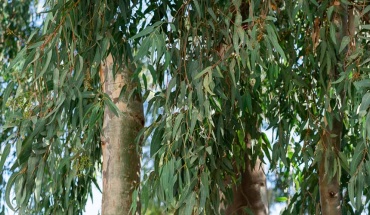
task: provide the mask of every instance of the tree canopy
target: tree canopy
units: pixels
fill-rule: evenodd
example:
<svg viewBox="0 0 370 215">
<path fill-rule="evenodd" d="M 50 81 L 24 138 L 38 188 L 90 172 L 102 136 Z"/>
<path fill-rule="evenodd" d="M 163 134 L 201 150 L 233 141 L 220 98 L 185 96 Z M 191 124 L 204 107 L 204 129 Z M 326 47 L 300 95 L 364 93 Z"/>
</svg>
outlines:
<svg viewBox="0 0 370 215">
<path fill-rule="evenodd" d="M 96 171 L 101 170 L 101 150 L 100 139 L 103 113 L 106 106 L 114 113 L 119 113 L 113 102 L 101 89 L 100 64 L 111 54 L 116 70 L 129 65 L 136 70 L 130 78 L 138 87 L 131 89 L 122 88 L 122 94 L 134 95 L 140 92 L 148 103 L 147 112 L 155 115 L 153 122 L 141 131 L 138 141 L 149 141 L 150 155 L 154 160 L 154 170 L 144 177 L 141 188 L 133 197 L 140 197 L 142 212 L 146 210 L 153 198 L 159 202 L 165 211 L 183 214 L 218 214 L 222 204 L 232 201 L 232 186 L 240 182 L 240 172 L 245 170 L 247 158 L 254 164 L 258 160 L 271 163 L 269 171 L 276 173 L 281 187 L 292 191 L 284 193 L 288 204 L 283 214 L 329 214 L 330 202 L 344 214 L 356 214 L 367 210 L 369 204 L 370 162 L 368 152 L 370 132 L 370 53 L 368 49 L 370 37 L 370 3 L 365 0 L 280 1 L 276 0 L 222 1 L 204 0 L 182 1 L 86 1 L 46 0 L 46 16 L 41 28 L 34 31 L 28 38 L 25 46 L 7 66 L 5 73 L 10 79 L 2 95 L 8 139 L 2 143 L 1 161 L 5 161 L 12 147 L 16 152 L 16 158 L 10 169 L 5 195 L 8 206 L 21 212 L 32 214 L 81 214 L 93 186 L 96 182 Z M 271 142 L 262 128 L 274 129 Z"/>
</svg>

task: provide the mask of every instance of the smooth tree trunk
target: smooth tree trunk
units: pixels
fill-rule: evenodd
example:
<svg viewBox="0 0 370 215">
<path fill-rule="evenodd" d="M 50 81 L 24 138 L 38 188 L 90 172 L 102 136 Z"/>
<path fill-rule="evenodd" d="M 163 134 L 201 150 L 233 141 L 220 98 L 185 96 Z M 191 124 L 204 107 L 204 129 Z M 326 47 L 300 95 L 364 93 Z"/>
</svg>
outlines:
<svg viewBox="0 0 370 215">
<path fill-rule="evenodd" d="M 331 168 L 330 171 L 333 171 L 333 163 L 335 158 L 334 155 L 327 157 L 326 150 L 330 150 L 334 149 L 336 151 L 340 149 L 340 145 L 342 129 L 342 122 L 334 119 L 333 125 L 333 129 L 326 132 L 323 136 L 322 144 L 325 148 L 321 160 L 319 168 L 319 183 L 320 199 L 321 211 L 322 215 L 341 215 L 340 197 L 340 182 L 337 174 L 331 177 L 326 168 Z"/>
<path fill-rule="evenodd" d="M 233 202 L 226 209 L 226 215 L 235 215 L 252 214 L 248 212 L 251 212 L 255 215 L 266 215 L 269 213 L 268 206 L 268 200 L 266 182 L 266 178 L 261 161 L 257 159 L 253 168 L 250 161 L 247 157 L 246 160 L 246 168 L 241 174 L 241 184 L 233 187 Z M 251 145 L 251 138 L 249 134 L 247 136 L 247 145 L 250 149 Z"/>
<path fill-rule="evenodd" d="M 133 96 L 128 100 L 128 95 L 135 86 L 130 82 L 132 71 L 127 67 L 119 71 L 113 78 L 113 60 L 111 56 L 108 56 L 101 70 L 101 80 L 103 88 L 103 92 L 107 94 L 118 108 L 121 113 L 117 117 L 106 105 L 105 109 L 102 139 L 101 137 L 103 156 L 103 173 L 102 171 L 103 183 L 102 214 L 106 215 L 131 214 L 130 209 L 132 202 L 132 195 L 134 190 L 139 186 L 140 178 L 140 148 L 135 140 L 139 131 L 143 128 L 144 120 L 142 103 L 139 96 Z M 125 95 L 121 98 L 119 98 L 121 90 L 125 85 L 127 86 Z M 134 212 L 140 215 L 140 208 L 137 201 L 138 209 Z"/>
<path fill-rule="evenodd" d="M 341 215 L 341 209 L 340 198 L 341 200 L 340 179 L 337 172 L 334 176 L 330 173 L 335 168 L 334 164 L 334 160 L 341 149 L 341 140 L 343 129 L 343 117 L 340 109 L 338 108 L 345 104 L 343 93 L 339 96 L 341 97 L 340 102 L 343 104 L 336 105 L 337 108 L 333 110 L 329 109 L 327 110 L 328 114 L 332 119 L 332 125 L 330 128 L 327 124 L 321 139 L 322 155 L 321 160 L 319 163 L 319 187 L 320 197 L 321 215 Z M 335 6 L 335 12 L 332 16 L 332 21 L 336 26 L 337 30 L 336 35 L 336 41 L 340 44 L 344 36 L 348 34 L 353 37 L 354 31 L 350 26 L 353 25 L 353 20 L 349 19 L 349 16 L 354 15 L 349 13 L 348 7 L 340 4 Z M 330 78 L 332 82 L 339 78 L 339 71 L 335 66 L 331 71 Z M 328 91 L 330 90 L 330 82 L 329 84 Z"/>
</svg>

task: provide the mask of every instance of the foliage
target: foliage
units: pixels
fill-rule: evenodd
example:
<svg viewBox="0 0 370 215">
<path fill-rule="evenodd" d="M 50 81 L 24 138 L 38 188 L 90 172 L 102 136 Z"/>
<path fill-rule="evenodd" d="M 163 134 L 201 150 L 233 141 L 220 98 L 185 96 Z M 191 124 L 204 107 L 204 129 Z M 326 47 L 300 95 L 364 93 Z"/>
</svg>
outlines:
<svg viewBox="0 0 370 215">
<path fill-rule="evenodd" d="M 238 172 L 244 168 L 246 156 L 254 161 L 258 158 L 271 163 L 271 171 L 276 171 L 286 187 L 294 187 L 295 192 L 277 200 L 288 200 L 287 214 L 314 213 L 319 208 L 318 169 L 322 159 L 334 161 L 325 165 L 326 175 L 340 178 L 343 214 L 361 213 L 369 204 L 370 161 L 367 153 L 370 128 L 370 87 L 368 42 L 370 29 L 369 16 L 370 7 L 367 1 L 273 1 L 252 0 L 248 1 L 146 1 L 75 1 L 49 0 L 46 18 L 41 29 L 33 33 L 7 69 L 7 73 L 11 78 L 3 97 L 8 110 L 6 128 L 14 131 L 8 140 L 16 149 L 17 159 L 11 169 L 12 175 L 7 184 L 6 194 L 8 205 L 13 205 L 10 193 L 14 189 L 16 210 L 34 214 L 63 213 L 79 214 L 83 209 L 95 178 L 95 170 L 100 168 L 100 137 L 102 116 L 105 104 L 114 109 L 110 99 L 100 91 L 99 64 L 111 53 L 117 65 L 133 63 L 138 67 L 132 80 L 142 84 L 135 92 L 142 91 L 148 102 L 148 112 L 157 114 L 155 119 L 142 133 L 142 137 L 150 141 L 151 155 L 154 159 L 154 171 L 146 176 L 141 191 L 143 210 L 150 206 L 150 199 L 157 198 L 167 212 L 218 214 L 221 202 L 232 199 L 231 186 L 240 182 Z M 342 140 L 340 147 L 326 147 L 324 137 L 338 123 L 344 128 L 339 136 Z M 261 129 L 263 122 L 276 131 L 272 143 Z M 342 16 L 346 16 L 348 28 L 337 20 Z M 153 92 L 148 86 L 148 80 L 152 80 L 157 90 Z M 252 140 L 252 148 L 247 147 L 249 135 Z M 140 72 L 144 69 L 148 70 L 150 74 Z M 220 191 L 227 195 L 224 200 Z"/>
<path fill-rule="evenodd" d="M 0 6 L 1 10 L 0 15 L 0 29 L 1 33 L 0 38 L 0 59 L 3 63 L 9 60 L 14 58 L 18 51 L 25 43 L 32 30 L 36 24 L 35 22 L 38 17 L 35 11 L 38 0 L 34 1 L 4 1 Z"/>
<path fill-rule="evenodd" d="M 126 50 L 128 44 L 121 42 L 124 36 L 129 30 L 124 26 L 131 10 L 130 4 L 121 1 L 119 9 L 115 2 L 96 1 L 94 4 L 89 1 L 46 1 L 47 13 L 41 29 L 34 30 L 27 40 L 25 47 L 18 53 L 16 58 L 11 62 L 6 71 L 11 79 L 5 91 L 3 110 L 7 108 L 5 129 L 10 129 L 12 135 L 8 137 L 7 148 L 15 147 L 17 159 L 12 165 L 10 178 L 7 183 L 5 194 L 7 203 L 9 207 L 22 213 L 33 214 L 81 214 L 84 209 L 88 195 L 92 195 L 91 190 L 92 183 L 96 185 L 96 170 L 101 168 L 101 153 L 100 138 L 104 106 L 113 104 L 108 97 L 100 91 L 99 65 L 108 52 L 115 53 L 116 61 L 123 62 L 122 53 L 130 58 L 130 49 Z M 15 202 L 11 194 L 13 190 L 15 194 Z M 121 24 L 112 25 L 116 21 Z"/>
<path fill-rule="evenodd" d="M 142 190 L 142 199 L 144 203 L 150 199 L 149 193 L 154 189 L 168 211 L 177 211 L 181 214 L 202 213 L 218 213 L 220 201 L 219 190 L 228 193 L 228 178 L 232 178 L 232 184 L 238 181 L 237 169 L 243 169 L 245 155 L 254 159 L 262 155 L 271 162 L 271 170 L 281 172 L 281 177 L 290 182 L 287 187 L 293 186 L 295 193 L 288 194 L 289 205 L 285 213 L 316 213 L 318 206 L 318 169 L 322 159 L 334 161 L 325 165 L 325 174 L 340 178 L 343 198 L 342 210 L 344 214 L 364 211 L 368 204 L 369 158 L 367 154 L 369 119 L 368 109 L 369 77 L 368 72 L 369 54 L 367 50 L 369 25 L 368 12 L 370 8 L 367 2 L 327 1 L 257 1 L 233 1 L 196 1 L 186 2 L 176 11 L 169 11 L 171 18 L 161 20 L 137 34 L 133 39 L 141 38 L 141 45 L 135 58 L 151 56 L 147 66 L 157 86 L 163 86 L 149 101 L 149 110 L 160 113 L 156 121 L 145 130 L 144 137 L 151 137 L 151 154 L 155 160 L 155 170 L 147 177 Z M 338 123 L 345 128 L 341 136 L 342 140 L 340 148 L 325 148 L 325 135 Z M 265 134 L 258 130 L 263 120 L 276 131 L 271 149 Z M 245 143 L 247 133 L 251 133 L 253 144 L 252 150 L 248 150 Z M 338 17 L 347 15 L 346 24 L 338 22 Z M 163 77 L 172 77 L 167 83 Z M 166 43 L 166 49 L 160 48 Z"/>
<path fill-rule="evenodd" d="M 218 213 L 221 198 L 219 190 L 231 192 L 225 184 L 227 176 L 236 180 L 235 170 L 243 168 L 245 156 L 249 154 L 255 158 L 260 155 L 263 149 L 269 157 L 269 144 L 266 135 L 256 129 L 261 124 L 263 107 L 260 98 L 261 86 L 260 67 L 266 67 L 267 62 L 263 62 L 259 55 L 268 51 L 263 47 L 275 47 L 274 41 L 267 39 L 262 44 L 258 43 L 259 35 L 257 23 L 246 27 L 242 22 L 241 3 L 218 2 L 214 4 L 206 1 L 185 3 L 176 11 L 170 12 L 173 20 L 164 19 L 140 32 L 136 37 L 145 36 L 135 58 L 146 56 L 156 56 L 147 64 L 156 86 L 164 86 L 162 90 L 156 93 L 149 101 L 148 109 L 154 112 L 160 111 L 158 118 L 144 133 L 146 137 L 153 135 L 151 139 L 151 154 L 155 159 L 155 170 L 148 177 L 142 189 L 142 200 L 145 204 L 150 199 L 149 194 L 153 189 L 169 211 L 178 210 L 180 214 L 202 213 L 211 214 Z M 269 11 L 261 2 L 250 16 L 261 16 Z M 246 143 L 247 132 L 251 134 L 255 144 L 253 151 L 247 150 Z M 258 24 L 270 23 L 272 16 L 264 20 L 259 20 Z M 271 28 L 268 33 L 276 38 L 276 29 Z M 172 78 L 169 82 L 165 82 L 165 76 Z M 160 48 L 166 43 L 166 49 Z M 252 56 L 247 54 L 253 50 Z M 230 34 L 229 29 L 235 34 Z M 279 58 L 281 54 L 275 54 Z M 257 69 L 256 63 L 260 64 Z"/>
<path fill-rule="evenodd" d="M 0 106 L 3 107 L 3 102 L 4 90 L 9 80 L 9 75 L 5 73 L 3 68 L 10 60 L 14 58 L 17 53 L 24 45 L 25 41 L 30 34 L 36 23 L 35 22 L 38 16 L 36 15 L 35 11 L 38 1 L 28 1 L 24 2 L 18 1 L 5 1 L 0 4 Z M 11 154 L 8 160 L 12 159 L 14 156 L 10 150 L 10 146 L 5 145 L 9 134 L 11 133 L 11 129 L 5 129 L 1 126 L 4 124 L 4 112 L 1 110 L 0 125 L 0 146 L 1 150 L 0 169 L 1 176 L 0 177 L 0 189 L 4 191 L 8 170 L 8 165 L 3 166 L 7 161 L 7 154 Z M 5 214 L 5 210 L 4 201 L 0 201 L 0 214 Z M 4 192 L 0 192 L 0 199 L 2 200 L 4 196 Z"/>
</svg>

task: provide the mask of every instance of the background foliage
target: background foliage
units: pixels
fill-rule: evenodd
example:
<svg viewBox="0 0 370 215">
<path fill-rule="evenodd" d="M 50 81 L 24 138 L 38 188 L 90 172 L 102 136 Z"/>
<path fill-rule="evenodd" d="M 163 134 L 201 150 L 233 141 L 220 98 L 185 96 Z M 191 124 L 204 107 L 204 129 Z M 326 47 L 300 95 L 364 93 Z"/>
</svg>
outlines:
<svg viewBox="0 0 370 215">
<path fill-rule="evenodd" d="M 38 1 L 29 1 L 25 2 L 15 1 L 5 1 L 0 4 L 0 78 L 0 106 L 3 107 L 5 103 L 3 99 L 4 95 L 4 90 L 10 78 L 9 74 L 4 72 L 4 68 L 8 64 L 10 60 L 14 58 L 19 50 L 24 46 L 27 38 L 35 27 L 38 16 L 36 13 L 36 6 Z M 4 113 L 5 109 L 1 111 L 0 124 L 0 147 L 1 151 L 0 168 L 1 175 L 0 178 L 0 189 L 5 190 L 5 183 L 9 165 L 4 166 L 7 156 L 3 154 L 11 154 L 10 157 L 14 158 L 14 152 L 10 152 L 10 146 L 5 145 L 9 134 L 11 133 L 11 129 L 4 128 Z M 4 204 L 0 203 L 0 214 L 5 214 L 5 209 Z M 0 199 L 4 199 L 4 192 L 0 192 Z"/>
</svg>

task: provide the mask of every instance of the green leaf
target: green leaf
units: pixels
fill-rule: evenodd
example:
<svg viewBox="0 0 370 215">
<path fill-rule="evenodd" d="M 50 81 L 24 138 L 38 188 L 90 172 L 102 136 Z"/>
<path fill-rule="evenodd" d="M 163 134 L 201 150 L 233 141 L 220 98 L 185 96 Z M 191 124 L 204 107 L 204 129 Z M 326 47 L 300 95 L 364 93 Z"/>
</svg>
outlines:
<svg viewBox="0 0 370 215">
<path fill-rule="evenodd" d="M 361 29 L 370 30 L 370 24 L 365 24 L 367 25 L 361 25 Z"/>
<path fill-rule="evenodd" d="M 7 182 L 5 192 L 5 200 L 9 208 L 14 211 L 17 209 L 15 208 L 14 208 L 11 202 L 10 196 L 11 198 L 11 192 L 12 188 L 15 184 L 15 180 L 16 180 L 19 175 L 20 177 L 20 173 L 16 172 L 14 172 L 10 177 Z"/>
<path fill-rule="evenodd" d="M 345 79 L 347 75 L 343 74 L 341 74 L 340 79 L 339 77 L 336 81 L 332 82 L 332 84 L 336 84 L 340 83 Z"/>
<path fill-rule="evenodd" d="M 215 95 L 210 88 L 210 84 L 212 83 L 210 83 L 212 80 L 212 78 L 210 77 L 212 73 L 209 73 L 204 77 L 203 82 L 203 86 L 206 91 L 211 95 Z"/>
<path fill-rule="evenodd" d="M 207 11 L 211 16 L 214 20 L 215 21 L 217 21 L 217 18 L 212 8 L 208 8 Z"/>
<path fill-rule="evenodd" d="M 59 164 L 56 172 L 61 172 L 64 167 L 66 166 L 67 169 L 71 168 L 69 166 L 71 163 L 71 159 L 72 161 L 73 157 L 63 157 Z"/>
<path fill-rule="evenodd" d="M 232 40 L 233 38 L 233 47 L 237 55 L 238 53 L 239 55 L 239 48 L 240 50 L 239 43 L 239 34 L 238 34 L 236 29 L 237 27 L 238 26 L 234 26 L 234 30 Z"/>
<path fill-rule="evenodd" d="M 104 59 L 106 57 L 105 54 L 107 52 L 109 45 L 110 38 L 109 37 L 105 37 L 102 42 L 101 45 L 101 51 L 102 51 L 101 55 Z"/>
<path fill-rule="evenodd" d="M 135 60 L 138 60 L 142 58 L 148 53 L 150 48 L 152 44 L 152 42 L 151 38 L 147 37 L 143 39 L 143 41 L 135 57 Z"/>
<path fill-rule="evenodd" d="M 58 97 L 56 103 L 56 107 L 43 118 L 46 119 L 58 111 L 59 109 L 63 104 L 66 98 L 66 97 L 65 93 L 61 92 Z M 50 120 L 50 123 L 54 121 L 52 120 Z M 55 116 L 55 114 L 53 118 L 54 120 Z"/>
<path fill-rule="evenodd" d="M 41 134 L 39 133 L 45 129 L 46 120 L 43 118 L 42 118 L 38 120 L 33 131 L 31 135 L 30 135 L 32 138 L 39 134 Z"/>
<path fill-rule="evenodd" d="M 102 52 L 100 48 L 101 47 L 97 47 L 95 51 L 94 60 L 93 58 L 92 64 L 90 68 L 91 73 L 91 77 L 94 77 L 96 74 L 98 70 L 100 64 L 103 59 L 102 58 Z"/>
<path fill-rule="evenodd" d="M 41 195 L 41 190 L 43 178 L 45 162 L 43 158 L 42 157 L 38 165 L 37 170 L 38 168 L 35 180 L 35 189 L 34 191 L 36 204 L 39 203 Z"/>
<path fill-rule="evenodd" d="M 207 67 L 202 71 L 195 76 L 194 79 L 194 80 L 198 79 L 204 75 L 204 74 L 209 73 L 212 71 L 213 66 L 209 66 Z"/>
<path fill-rule="evenodd" d="M 1 154 L 0 165 L 0 173 L 2 173 L 5 161 L 6 161 L 6 159 L 10 152 L 11 146 L 12 145 L 8 143 L 5 147 Z"/>
<path fill-rule="evenodd" d="M 272 25 L 266 25 L 266 28 L 268 33 L 268 37 L 271 42 L 273 46 L 283 59 L 286 60 L 286 57 L 284 52 L 279 43 L 276 35 L 274 29 L 270 26 Z"/>
<path fill-rule="evenodd" d="M 370 112 L 368 112 L 366 119 L 366 127 L 365 125 L 366 130 L 365 130 L 367 135 L 367 139 L 368 137 L 370 140 Z"/>
<path fill-rule="evenodd" d="M 236 28 L 240 27 L 242 23 L 242 16 L 238 10 L 237 13 L 235 17 L 235 22 L 234 23 Z"/>
<path fill-rule="evenodd" d="M 350 41 L 350 37 L 348 36 L 344 36 L 341 42 L 340 49 L 339 48 L 339 52 L 340 54 L 349 43 Z"/>
<path fill-rule="evenodd" d="M 186 203 L 186 206 L 184 215 L 192 215 L 193 213 L 194 206 L 196 201 L 195 192 L 192 192 L 190 197 Z"/>
<path fill-rule="evenodd" d="M 173 88 L 175 87 L 177 82 L 177 78 L 175 77 L 173 77 L 170 81 L 167 87 L 166 94 L 166 102 L 170 101 L 169 100 L 169 97 Z"/>
<path fill-rule="evenodd" d="M 199 208 L 199 212 L 200 212 L 204 211 L 207 198 L 209 197 L 209 191 L 210 193 L 209 186 L 208 171 L 205 171 L 201 173 L 201 178 L 200 195 Z"/>
<path fill-rule="evenodd" d="M 357 90 L 361 90 L 365 88 L 365 89 L 370 88 L 370 79 L 365 79 L 360 81 L 354 82 L 354 86 L 355 86 Z"/>
<path fill-rule="evenodd" d="M 109 109 L 113 114 L 115 114 L 116 117 L 119 117 L 120 110 L 118 108 L 109 97 L 106 93 L 105 96 L 103 96 L 104 103 Z"/>
<path fill-rule="evenodd" d="M 175 119 L 175 122 L 172 133 L 172 136 L 174 139 L 179 128 L 182 121 L 184 115 L 182 114 L 184 113 L 179 113 Z"/>
<path fill-rule="evenodd" d="M 252 98 L 249 92 L 247 92 L 246 96 L 246 100 L 247 108 L 249 113 L 253 113 L 252 102 Z"/>
<path fill-rule="evenodd" d="M 35 182 L 35 176 L 37 168 L 37 165 L 40 159 L 40 157 L 39 156 L 35 156 L 31 155 L 28 159 L 27 166 L 27 178 L 26 182 L 27 190 L 32 190 Z"/>
<path fill-rule="evenodd" d="M 74 90 L 77 92 L 78 98 L 78 111 L 79 115 L 80 127 L 83 128 L 83 118 L 84 120 L 83 113 L 83 101 L 81 93 L 78 89 Z"/>
<path fill-rule="evenodd" d="M 331 19 L 332 15 L 333 12 L 335 7 L 334 6 L 330 6 L 327 10 L 327 16 L 329 20 Z"/>
<path fill-rule="evenodd" d="M 347 158 L 343 152 L 339 152 L 339 156 L 341 163 L 341 168 L 342 166 L 344 170 L 348 173 L 350 172 L 348 163 L 348 159 Z"/>
<path fill-rule="evenodd" d="M 84 60 L 82 56 L 80 55 L 78 55 L 79 62 L 78 66 L 76 70 L 76 73 L 75 77 L 79 77 L 79 76 L 81 73 L 83 69 L 84 64 Z"/>
<path fill-rule="evenodd" d="M 7 69 L 8 70 L 12 68 L 17 64 L 23 61 L 25 61 L 23 60 L 27 57 L 26 52 L 27 54 L 27 50 L 28 49 L 24 48 L 22 50 L 18 52 L 16 56 L 10 63 Z"/>
<path fill-rule="evenodd" d="M 355 174 L 358 168 L 359 164 L 363 161 L 363 157 L 364 149 L 365 147 L 363 142 L 362 141 L 358 143 L 354 151 L 351 163 L 350 164 L 350 174 L 353 175 Z"/>
<path fill-rule="evenodd" d="M 277 202 L 285 202 L 289 199 L 286 197 L 278 197 L 274 200 Z"/>
<path fill-rule="evenodd" d="M 357 179 L 356 186 L 356 203 L 355 208 L 359 210 L 360 209 L 362 205 L 362 201 L 364 186 L 364 179 L 365 179 L 362 172 L 359 172 L 356 179 Z M 362 171 L 361 169 L 360 171 Z"/>
<path fill-rule="evenodd" d="M 331 22 L 330 27 L 330 35 L 331 39 L 334 44 L 337 44 L 336 37 L 336 28 L 333 22 L 332 24 Z"/>
<path fill-rule="evenodd" d="M 156 128 L 153 134 L 153 137 L 150 146 L 150 157 L 153 157 L 158 151 L 161 147 L 162 140 L 164 132 L 164 130 L 160 128 Z"/>
<path fill-rule="evenodd" d="M 37 48 L 44 44 L 44 41 L 39 41 L 37 42 L 36 42 L 32 44 L 27 46 L 27 49 L 30 49 L 28 50 L 32 49 Z"/>
<path fill-rule="evenodd" d="M 155 34 L 153 37 L 154 42 L 156 50 L 157 50 L 156 63 L 160 62 L 161 58 L 162 60 L 162 55 L 163 55 L 166 48 L 165 37 L 166 37 L 163 33 L 161 34 Z"/>
<path fill-rule="evenodd" d="M 8 83 L 5 90 L 4 91 L 2 97 L 3 97 L 2 100 L 3 98 L 2 105 L 2 109 L 5 110 L 4 108 L 6 107 L 6 104 L 9 98 L 9 97 L 14 89 L 15 85 L 16 84 L 12 81 Z"/>
<path fill-rule="evenodd" d="M 209 147 L 205 147 L 207 148 L 205 149 L 209 155 L 212 155 L 212 147 L 211 146 L 207 146 Z"/>
<path fill-rule="evenodd" d="M 53 89 L 56 95 L 57 93 L 58 95 L 59 83 L 59 69 L 57 68 L 55 68 L 53 74 Z"/>
<path fill-rule="evenodd" d="M 29 44 L 27 43 L 31 43 L 30 42 L 35 35 L 37 32 L 38 34 L 39 29 L 37 29 L 33 31 L 28 38 L 26 43 Z"/>
<path fill-rule="evenodd" d="M 42 75 L 46 72 L 49 67 L 49 66 L 51 59 L 53 53 L 51 49 L 47 54 L 46 60 L 44 64 L 43 63 L 43 68 L 40 73 L 39 73 L 34 81 L 35 81 L 41 77 L 42 77 Z"/>
<path fill-rule="evenodd" d="M 368 111 L 367 111 L 370 105 L 370 93 L 367 93 L 363 96 L 361 104 L 359 108 L 359 116 L 361 117 L 365 116 Z"/>
<path fill-rule="evenodd" d="M 191 136 L 193 132 L 197 121 L 198 115 L 198 111 L 195 109 L 193 109 L 191 115 L 191 124 L 189 132 L 189 133 Z"/>
<path fill-rule="evenodd" d="M 346 0 L 341 0 L 341 4 L 342 3 L 346 5 L 352 5 L 352 3 Z"/>
<path fill-rule="evenodd" d="M 154 31 L 154 27 L 153 26 L 149 26 L 147 27 L 134 36 L 129 39 L 132 40 L 133 40 L 144 36 L 153 32 Z"/>
<path fill-rule="evenodd" d="M 243 28 L 243 27 L 240 26 L 236 28 L 237 33 L 239 37 L 241 43 L 244 44 L 245 32 Z"/>
<path fill-rule="evenodd" d="M 370 5 L 369 5 L 367 6 L 366 6 L 364 10 L 361 11 L 361 16 L 363 16 L 369 12 L 370 10 Z"/>
<path fill-rule="evenodd" d="M 361 66 L 362 66 L 368 63 L 369 61 L 370 63 L 370 58 L 367 58 L 367 59 L 363 61 L 360 65 Z"/>
<path fill-rule="evenodd" d="M 348 192 L 350 201 L 353 206 L 355 206 L 356 205 L 354 197 L 355 195 L 355 177 L 357 176 L 355 176 L 351 178 L 348 184 Z"/>
<path fill-rule="evenodd" d="M 235 6 L 237 9 L 238 11 L 240 8 L 241 4 L 241 0 L 232 0 L 232 2 Z"/>
<path fill-rule="evenodd" d="M 129 39 L 132 40 L 142 37 L 151 33 L 156 29 L 154 28 L 162 24 L 163 22 L 161 21 L 159 21 L 155 23 L 151 26 L 149 26 L 144 29 L 138 33 L 134 36 Z"/>
<path fill-rule="evenodd" d="M 201 18 L 202 16 L 201 10 L 199 4 L 197 0 L 194 0 L 194 4 L 199 17 Z"/>
</svg>

